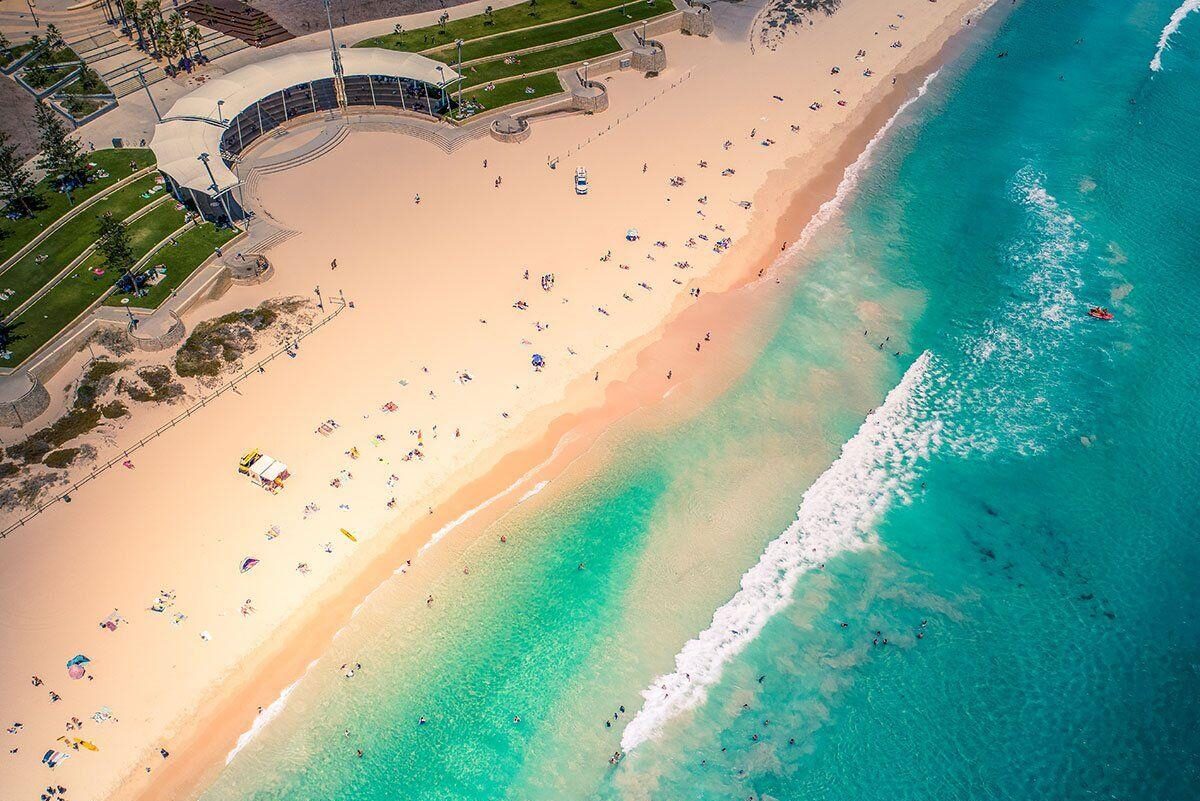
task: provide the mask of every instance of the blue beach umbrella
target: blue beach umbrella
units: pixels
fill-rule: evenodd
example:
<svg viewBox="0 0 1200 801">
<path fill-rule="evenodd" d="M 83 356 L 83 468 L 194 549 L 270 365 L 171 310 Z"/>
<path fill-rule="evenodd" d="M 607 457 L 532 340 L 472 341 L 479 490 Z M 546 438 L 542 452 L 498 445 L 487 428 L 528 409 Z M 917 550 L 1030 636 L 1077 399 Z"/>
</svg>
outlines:
<svg viewBox="0 0 1200 801">
<path fill-rule="evenodd" d="M 536 368 L 540 368 L 545 366 L 545 361 L 543 357 L 539 354 L 534 354 L 531 361 L 533 366 Z"/>
</svg>

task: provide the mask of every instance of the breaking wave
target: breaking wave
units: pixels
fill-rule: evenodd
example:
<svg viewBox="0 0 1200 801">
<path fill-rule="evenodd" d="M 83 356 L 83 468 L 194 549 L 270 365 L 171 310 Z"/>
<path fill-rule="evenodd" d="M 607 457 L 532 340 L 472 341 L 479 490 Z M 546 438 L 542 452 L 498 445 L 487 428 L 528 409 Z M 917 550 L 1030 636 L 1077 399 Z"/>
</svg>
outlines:
<svg viewBox="0 0 1200 801">
<path fill-rule="evenodd" d="M 255 718 L 250 728 L 239 736 L 235 745 L 228 753 L 224 764 L 229 765 L 240 752 L 255 739 L 262 730 L 283 711 L 288 701 L 289 697 L 318 662 L 320 660 L 314 660 L 307 667 L 302 676 L 285 688 L 277 699 L 268 706 L 262 709 Z"/>
<path fill-rule="evenodd" d="M 953 372 L 945 361 L 926 351 L 909 367 L 902 379 L 844 447 L 839 457 L 804 494 L 794 523 L 766 547 L 757 564 L 742 576 L 739 592 L 715 613 L 710 626 L 677 653 L 674 672 L 657 677 L 642 693 L 644 704 L 622 733 L 621 747 L 628 752 L 655 737 L 669 720 L 703 703 L 728 663 L 751 643 L 770 619 L 790 603 L 798 577 L 840 553 L 867 547 L 874 527 L 895 501 L 906 502 L 919 465 L 937 450 L 961 456 L 987 454 L 1001 448 L 1019 454 L 1035 452 L 1071 421 L 1070 411 L 1050 405 L 1047 387 L 1061 378 L 1069 357 L 1070 332 L 1080 313 L 1081 263 L 1088 249 L 1087 235 L 1071 213 L 1044 187 L 1044 176 L 1027 166 L 1016 174 L 1010 185 L 1012 199 L 1026 211 L 1025 230 L 1007 249 L 1013 296 L 980 324 L 973 323 L 949 345 L 957 351 Z"/>
<path fill-rule="evenodd" d="M 1169 46 L 1169 40 L 1177 31 L 1185 17 L 1190 13 L 1200 10 L 1200 0 L 1185 0 L 1182 4 L 1174 11 L 1160 35 L 1155 53 L 1149 64 L 1150 69 L 1155 72 L 1162 71 L 1162 56 Z"/>
<path fill-rule="evenodd" d="M 683 647 L 676 657 L 674 672 L 657 677 L 642 694 L 645 703 L 622 733 L 621 748 L 628 752 L 655 736 L 667 721 L 705 701 L 708 689 L 718 682 L 725 666 L 755 638 L 769 620 L 790 603 L 797 578 L 838 554 L 865 547 L 873 536 L 872 528 L 894 501 L 908 501 L 908 490 L 919 462 L 935 448 L 940 436 L 940 422 L 928 401 L 931 354 L 926 351 L 912 364 L 881 405 L 868 416 L 856 434 L 843 447 L 839 457 L 804 494 L 795 521 L 765 549 L 758 563 L 743 575 L 738 593 L 715 613 L 709 627 Z"/>
<path fill-rule="evenodd" d="M 903 102 L 892 115 L 874 135 L 853 163 L 847 166 L 833 197 L 823 203 L 803 229 L 793 249 L 799 249 L 808 244 L 814 234 L 838 213 L 846 199 L 856 187 L 861 176 L 871 162 L 876 149 L 901 116 L 916 102 L 925 95 L 934 79 L 938 76 L 939 71 L 933 71 L 922 83 L 915 94 Z"/>
</svg>

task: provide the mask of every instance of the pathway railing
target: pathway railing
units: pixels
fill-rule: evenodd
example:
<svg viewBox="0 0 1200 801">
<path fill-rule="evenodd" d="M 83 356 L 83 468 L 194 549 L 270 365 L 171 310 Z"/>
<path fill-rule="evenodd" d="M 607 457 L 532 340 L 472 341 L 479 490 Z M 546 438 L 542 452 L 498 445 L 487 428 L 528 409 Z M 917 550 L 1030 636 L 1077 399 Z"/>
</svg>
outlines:
<svg viewBox="0 0 1200 801">
<path fill-rule="evenodd" d="M 291 343 L 305 339 L 333 320 L 345 310 L 348 304 L 343 300 L 337 300 L 337 307 L 320 319 L 311 323 L 309 328 L 252 365 L 244 366 L 240 373 L 222 384 L 209 394 L 202 395 L 200 399 L 138 441 L 104 463 L 93 466 L 90 473 L 70 483 L 68 488 L 46 502 L 37 504 L 34 509 L 0 531 L 0 539 L 4 539 L 46 510 L 115 466 L 124 462 L 129 456 L 177 425 L 203 409 L 210 403 L 262 369 L 268 363 L 291 350 Z"/>
</svg>

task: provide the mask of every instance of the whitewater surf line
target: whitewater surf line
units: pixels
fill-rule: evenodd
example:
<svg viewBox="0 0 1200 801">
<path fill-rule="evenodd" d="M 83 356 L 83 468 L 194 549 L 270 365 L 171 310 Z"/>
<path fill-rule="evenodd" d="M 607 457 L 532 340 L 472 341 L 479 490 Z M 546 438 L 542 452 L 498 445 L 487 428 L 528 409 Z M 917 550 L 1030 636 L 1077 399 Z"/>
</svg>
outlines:
<svg viewBox="0 0 1200 801">
<path fill-rule="evenodd" d="M 897 121 L 909 108 L 926 94 L 932 82 L 940 74 L 939 69 L 927 76 L 913 96 L 904 101 L 872 137 L 857 158 L 845 168 L 842 179 L 837 186 L 833 197 L 823 203 L 802 230 L 791 250 L 798 250 L 808 244 L 814 234 L 839 212 L 844 202 L 857 185 L 861 176 L 871 161 L 875 151 Z"/>
<path fill-rule="evenodd" d="M 1200 10 L 1200 0 L 1185 0 L 1172 14 L 1161 33 L 1155 53 L 1149 64 L 1150 69 L 1156 73 L 1162 70 L 1162 56 L 1169 45 L 1169 41 L 1176 32 L 1188 14 Z"/>
<path fill-rule="evenodd" d="M 675 659 L 675 671 L 655 678 L 642 693 L 644 704 L 622 733 L 621 749 L 628 752 L 655 737 L 669 720 L 705 702 L 708 689 L 718 682 L 726 665 L 752 642 L 771 618 L 791 603 L 798 577 L 841 553 L 861 549 L 870 544 L 874 527 L 895 500 L 906 501 L 918 465 L 939 442 L 941 422 L 929 404 L 931 353 L 926 350 L 912 363 L 900 381 L 842 449 L 838 459 L 805 491 L 795 521 L 766 547 L 758 562 L 742 576 L 739 591 L 714 613 L 710 627 L 685 644 Z"/>
<path fill-rule="evenodd" d="M 229 765 L 238 754 L 273 720 L 282 712 L 290 696 L 303 680 L 320 661 L 314 659 L 307 667 L 302 675 L 284 689 L 278 698 L 268 706 L 262 709 L 255 718 L 250 728 L 239 736 L 235 745 L 228 753 L 224 764 Z"/>
</svg>

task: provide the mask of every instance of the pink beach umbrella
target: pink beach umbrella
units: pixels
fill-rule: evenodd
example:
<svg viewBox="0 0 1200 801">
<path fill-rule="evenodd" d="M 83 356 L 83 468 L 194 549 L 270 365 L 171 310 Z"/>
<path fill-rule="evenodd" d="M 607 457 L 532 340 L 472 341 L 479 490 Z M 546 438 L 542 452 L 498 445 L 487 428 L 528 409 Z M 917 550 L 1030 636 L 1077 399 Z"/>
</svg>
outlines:
<svg viewBox="0 0 1200 801">
<path fill-rule="evenodd" d="M 86 672 L 85 667 L 81 664 L 74 664 L 68 668 L 68 674 L 71 679 L 78 680 L 83 678 Z"/>
</svg>

